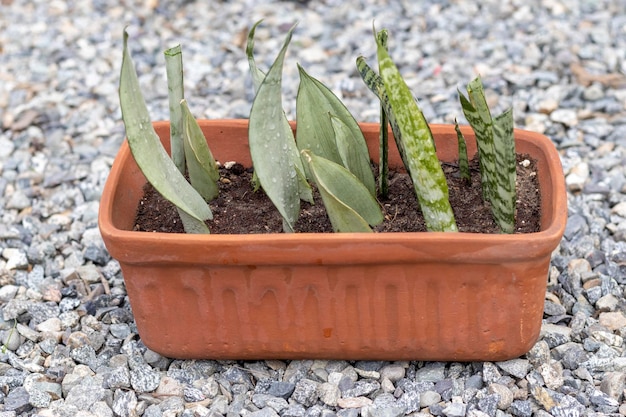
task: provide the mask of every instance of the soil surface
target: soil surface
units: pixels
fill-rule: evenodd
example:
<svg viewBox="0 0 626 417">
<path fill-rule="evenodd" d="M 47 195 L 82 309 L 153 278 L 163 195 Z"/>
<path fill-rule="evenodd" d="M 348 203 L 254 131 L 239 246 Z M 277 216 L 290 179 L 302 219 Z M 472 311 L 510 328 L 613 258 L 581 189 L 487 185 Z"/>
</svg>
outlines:
<svg viewBox="0 0 626 417">
<path fill-rule="evenodd" d="M 282 233 L 282 220 L 277 210 L 262 190 L 255 192 L 251 184 L 252 170 L 235 163 L 227 169 L 220 168 L 220 196 L 209 204 L 214 216 L 207 224 L 212 233 L 227 234 Z M 472 181 L 469 183 L 460 178 L 458 167 L 447 163 L 442 165 L 448 182 L 450 199 L 459 230 L 463 232 L 486 233 L 501 233 L 492 216 L 490 206 L 482 200 L 478 162 L 475 158 L 470 163 Z M 416 232 L 427 231 L 409 176 L 405 173 L 390 172 L 389 177 L 390 198 L 379 201 L 385 217 L 384 222 L 372 229 L 377 232 Z M 517 192 L 516 233 L 532 233 L 540 230 L 540 196 L 537 175 L 536 162 L 526 155 L 517 155 Z M 185 233 L 176 208 L 161 196 L 149 183 L 144 188 L 144 198 L 140 201 L 137 212 L 135 230 L 141 231 Z M 297 232 L 333 232 L 319 193 L 315 192 L 315 205 L 302 202 L 300 217 L 295 228 Z"/>
</svg>

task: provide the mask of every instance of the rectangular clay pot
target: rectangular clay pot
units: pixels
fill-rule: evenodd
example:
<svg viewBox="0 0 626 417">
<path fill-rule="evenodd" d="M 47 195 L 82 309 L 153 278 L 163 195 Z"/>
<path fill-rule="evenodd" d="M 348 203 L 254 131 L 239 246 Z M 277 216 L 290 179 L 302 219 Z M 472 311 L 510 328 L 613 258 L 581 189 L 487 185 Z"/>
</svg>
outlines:
<svg viewBox="0 0 626 417">
<path fill-rule="evenodd" d="M 537 133 L 515 130 L 517 153 L 528 153 L 537 160 L 541 195 L 541 232 L 528 234 L 500 235 L 461 233 L 299 234 L 191 235 L 138 232 L 132 231 L 137 206 L 145 180 L 124 143 L 114 163 L 102 195 L 99 218 L 101 233 L 110 254 L 119 261 L 140 336 L 149 348 L 168 357 L 181 358 L 283 359 L 296 358 L 447 360 L 451 361 L 504 360 L 526 353 L 539 336 L 551 252 L 557 247 L 564 231 L 567 214 L 564 180 L 558 152 L 548 138 Z M 214 155 L 220 162 L 235 161 L 250 165 L 246 120 L 217 120 L 200 122 Z M 454 126 L 432 125 L 440 160 L 454 161 L 458 150 Z M 373 157 L 377 158 L 378 124 L 361 124 Z M 169 142 L 169 124 L 162 121 L 154 125 L 163 142 Z M 474 135 L 470 128 L 464 128 L 470 156 L 475 153 Z M 391 165 L 400 166 L 398 154 L 390 149 Z"/>
</svg>

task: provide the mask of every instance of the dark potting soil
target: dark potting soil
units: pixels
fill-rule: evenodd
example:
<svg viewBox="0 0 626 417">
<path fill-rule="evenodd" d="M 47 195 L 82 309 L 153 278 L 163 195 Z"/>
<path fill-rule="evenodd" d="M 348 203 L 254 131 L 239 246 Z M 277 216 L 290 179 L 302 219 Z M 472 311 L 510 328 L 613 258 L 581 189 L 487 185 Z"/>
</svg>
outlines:
<svg viewBox="0 0 626 417">
<path fill-rule="evenodd" d="M 253 172 L 236 163 L 230 169 L 220 168 L 220 196 L 209 203 L 214 218 L 206 223 L 213 234 L 282 233 L 282 218 L 267 196 L 261 190 L 254 192 L 251 181 Z M 470 162 L 471 184 L 460 178 L 458 166 L 446 163 L 442 165 L 449 187 L 449 196 L 459 230 L 463 232 L 486 233 L 500 233 L 499 229 L 492 217 L 490 206 L 483 201 L 478 163 L 475 159 Z M 389 172 L 389 199 L 379 200 L 384 216 L 383 223 L 373 228 L 375 232 L 418 232 L 427 231 L 410 178 L 406 173 Z M 540 197 L 536 162 L 527 155 L 517 155 L 517 180 L 516 233 L 532 233 L 540 230 Z M 139 203 L 134 231 L 185 233 L 175 207 L 147 183 L 144 189 L 144 197 Z M 301 213 L 295 228 L 296 232 L 333 232 L 319 193 L 315 192 L 315 205 L 301 202 Z"/>
</svg>

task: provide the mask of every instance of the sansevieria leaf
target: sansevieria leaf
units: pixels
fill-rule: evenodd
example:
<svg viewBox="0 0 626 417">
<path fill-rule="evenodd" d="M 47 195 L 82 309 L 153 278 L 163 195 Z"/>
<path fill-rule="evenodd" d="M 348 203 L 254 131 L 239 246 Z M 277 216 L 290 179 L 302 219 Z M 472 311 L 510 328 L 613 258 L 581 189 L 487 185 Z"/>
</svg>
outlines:
<svg viewBox="0 0 626 417">
<path fill-rule="evenodd" d="M 293 33 L 295 26 L 289 30 L 282 48 L 258 89 L 257 93 L 252 105 L 249 122 L 249 142 L 252 159 L 256 174 L 264 191 L 278 210 L 283 218 L 283 230 L 291 233 L 300 211 L 299 183 L 297 168 L 290 149 L 295 140 L 291 129 L 285 129 L 285 119 L 282 105 L 281 88 L 283 63 L 285 54 Z"/>
<path fill-rule="evenodd" d="M 357 144 L 361 139 L 353 136 L 354 132 L 341 118 L 331 114 L 329 116 L 331 120 L 331 125 L 334 131 L 337 148 L 341 157 L 342 165 L 358 178 L 374 197 L 376 194 L 376 186 L 374 177 L 371 167 L 368 153 L 363 151 Z"/>
<path fill-rule="evenodd" d="M 454 215 L 448 199 L 448 188 L 446 179 L 435 151 L 434 142 L 430 129 L 423 115 L 406 84 L 384 46 L 377 40 L 377 53 L 382 81 L 389 100 L 389 103 L 401 134 L 403 147 L 406 153 L 407 168 L 412 180 L 428 231 L 458 231 Z"/>
<path fill-rule="evenodd" d="M 191 113 L 185 100 L 179 104 L 182 109 L 183 119 L 183 135 L 186 160 L 191 184 L 203 197 L 206 201 L 210 201 L 217 197 L 219 193 L 219 189 L 217 182 L 219 179 L 219 170 L 216 162 L 207 144 L 206 140 L 202 131 L 196 120 Z"/>
<path fill-rule="evenodd" d="M 458 154 L 458 164 L 460 172 L 461 178 L 465 179 L 466 181 L 470 181 L 471 179 L 469 168 L 469 161 L 468 159 L 466 142 L 458 123 L 455 118 L 455 130 L 457 134 Z"/>
<path fill-rule="evenodd" d="M 513 233 L 515 226 L 516 192 L 516 154 L 514 136 L 514 125 L 512 109 L 510 108 L 494 118 L 494 147 L 496 159 L 497 188 L 496 192 L 498 203 L 498 214 L 496 220 L 504 233 Z"/>
<path fill-rule="evenodd" d="M 321 195 L 331 223 L 335 232 L 372 232 L 370 225 L 376 225 L 382 222 L 383 215 L 377 202 L 357 177 L 341 165 L 319 156 L 308 150 L 302 150 L 303 158 L 307 163 L 313 178 Z"/>
<path fill-rule="evenodd" d="M 182 131 L 183 127 L 182 114 L 180 103 L 184 97 L 183 76 L 182 51 L 180 45 L 171 48 L 164 51 L 167 77 L 170 118 L 170 137 L 171 157 L 180 172 L 184 174 L 186 169 Z"/>
<path fill-rule="evenodd" d="M 468 94 L 468 99 L 459 89 L 460 102 L 465 116 L 475 132 L 480 163 L 481 182 L 483 189 L 483 198 L 487 201 L 491 201 L 494 190 L 496 186 L 495 181 L 495 172 L 496 168 L 493 144 L 493 123 L 490 112 L 484 95 L 482 83 L 478 77 L 468 84 L 467 88 Z"/>
<path fill-rule="evenodd" d="M 304 166 L 300 158 L 300 155 L 294 139 L 293 141 L 287 143 L 287 151 L 292 162 L 296 167 L 298 183 L 298 191 L 301 200 L 306 201 L 313 204 L 313 195 L 311 187 L 307 181 L 305 175 Z M 265 73 L 257 67 L 254 57 L 254 37 L 256 29 L 262 21 L 262 19 L 253 25 L 248 35 L 246 50 L 247 55 L 255 92 L 257 92 L 265 77 Z M 280 128 L 284 131 L 281 135 L 293 137 L 293 132 L 284 111 L 281 110 L 283 115 Z M 253 182 L 256 190 L 260 184 L 259 183 L 256 171 L 253 176 Z"/>
<path fill-rule="evenodd" d="M 164 51 L 167 77 L 170 118 L 170 143 L 172 159 L 180 172 L 185 174 L 186 170 L 185 153 L 185 148 L 183 140 L 183 122 L 182 111 L 180 103 L 184 96 L 182 54 L 180 45 Z M 208 228 L 205 223 L 196 219 L 188 214 L 180 208 L 176 207 L 186 233 L 210 233 Z M 193 187 L 198 191 L 201 192 L 197 187 Z"/>
<path fill-rule="evenodd" d="M 302 67 L 298 65 L 300 80 L 296 104 L 296 118 L 298 122 L 296 136 L 299 150 L 308 149 L 320 156 L 338 163 L 342 163 L 335 139 L 335 131 L 327 114 L 332 114 L 343 122 L 345 128 L 350 134 L 346 139 L 350 141 L 355 155 L 360 155 L 358 159 L 369 161 L 368 151 L 364 137 L 356 121 L 349 111 L 341 101 L 329 88 L 306 72 Z M 369 183 L 369 178 L 364 181 Z"/>
<path fill-rule="evenodd" d="M 380 120 L 379 143 L 379 183 L 380 195 L 384 199 L 388 198 L 389 191 L 388 176 L 389 171 L 388 160 L 388 128 L 389 120 L 384 107 L 381 102 L 380 109 Z M 382 47 L 388 51 L 388 31 L 384 29 L 375 34 L 377 37 Z"/>
<path fill-rule="evenodd" d="M 254 57 L 253 50 L 254 52 L 254 38 L 256 29 L 262 21 L 261 19 L 254 24 L 250 30 L 247 38 L 246 53 L 248 60 L 249 66 L 251 71 L 251 75 L 255 91 L 257 91 L 263 81 L 265 77 L 265 73 L 257 67 Z"/>
<path fill-rule="evenodd" d="M 487 104 L 481 79 L 477 77 L 468 84 L 467 88 L 468 94 L 468 99 L 459 91 L 462 109 L 475 134 L 479 155 L 482 186 L 484 199 L 490 202 L 494 219 L 504 233 L 513 233 L 515 225 L 515 211 L 516 193 L 515 189 L 516 171 L 516 161 L 512 110 L 506 111 L 493 120 Z"/>
<path fill-rule="evenodd" d="M 408 163 L 405 155 L 406 153 L 402 139 L 402 134 L 394 115 L 384 85 L 382 78 L 367 64 L 364 57 L 357 57 L 357 69 L 367 87 L 378 97 L 385 114 L 391 127 L 396 145 L 402 160 L 405 167 L 407 167 Z"/>
<path fill-rule="evenodd" d="M 173 162 L 163 147 L 158 136 L 152 126 L 146 104 L 140 90 L 137 75 L 128 49 L 127 42 L 128 35 L 124 31 L 123 56 L 119 90 L 121 109 L 129 145 L 135 161 L 147 179 L 163 197 L 197 220 L 202 221 L 212 218 L 212 214 L 209 207 L 199 193 L 189 184 Z"/>
</svg>

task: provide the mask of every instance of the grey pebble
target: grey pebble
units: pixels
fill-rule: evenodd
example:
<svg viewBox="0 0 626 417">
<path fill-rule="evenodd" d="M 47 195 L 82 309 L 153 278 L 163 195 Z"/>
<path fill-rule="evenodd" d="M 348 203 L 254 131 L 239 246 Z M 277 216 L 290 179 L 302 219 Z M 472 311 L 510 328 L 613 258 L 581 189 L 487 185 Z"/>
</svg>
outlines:
<svg viewBox="0 0 626 417">
<path fill-rule="evenodd" d="M 286 409 L 282 411 L 281 416 L 284 417 L 304 417 L 306 412 L 306 411 L 305 407 L 301 404 L 290 404 Z"/>
<path fill-rule="evenodd" d="M 405 415 L 405 409 L 401 407 L 390 406 L 390 407 L 379 408 L 373 407 L 368 410 L 370 417 L 401 417 Z"/>
<path fill-rule="evenodd" d="M 113 398 L 113 402 L 112 409 L 115 414 L 120 417 L 131 417 L 135 411 L 137 406 L 137 400 L 136 396 L 134 392 L 120 389 L 116 390 Z"/>
<path fill-rule="evenodd" d="M 421 393 L 419 399 L 420 397 L 420 408 L 424 408 L 429 407 L 432 405 L 440 402 L 442 398 L 440 394 L 438 392 L 434 391 L 426 391 L 422 393 Z"/>
<path fill-rule="evenodd" d="M 317 382 L 307 379 L 302 379 L 296 383 L 294 391 L 292 395 L 291 394 L 291 399 L 306 407 L 312 406 L 318 400 L 317 389 L 319 384 Z"/>
<path fill-rule="evenodd" d="M 416 378 L 418 381 L 435 382 L 439 381 L 445 378 L 445 363 L 437 362 L 433 363 L 429 363 L 424 366 L 416 371 Z"/>
<path fill-rule="evenodd" d="M 130 373 L 127 367 L 123 366 L 119 366 L 114 368 L 104 377 L 104 382 L 107 387 L 111 389 L 130 388 Z"/>
<path fill-rule="evenodd" d="M 448 405 L 443 409 L 443 414 L 447 417 L 461 417 L 465 416 L 466 410 L 466 405 L 461 403 L 452 403 Z"/>
<path fill-rule="evenodd" d="M 137 392 L 141 393 L 154 391 L 158 386 L 161 378 L 160 374 L 147 365 L 140 365 L 130 370 L 130 382 L 133 389 Z"/>
<path fill-rule="evenodd" d="M 485 395 L 479 399 L 477 404 L 479 409 L 488 416 L 495 416 L 498 409 L 498 404 L 500 400 L 500 396 L 497 394 L 491 394 Z"/>
<path fill-rule="evenodd" d="M 388 365 L 380 369 L 380 373 L 381 379 L 385 378 L 389 379 L 393 384 L 404 377 L 406 372 L 404 367 L 399 365 Z"/>
<path fill-rule="evenodd" d="M 530 368 L 530 361 L 526 359 L 513 359 L 507 361 L 499 362 L 496 364 L 500 369 L 509 374 L 519 379 L 523 379 L 527 374 Z"/>
<path fill-rule="evenodd" d="M 610 397 L 606 394 L 599 390 L 595 390 L 590 396 L 591 403 L 597 411 L 606 414 L 613 413 L 617 412 L 620 404 L 616 399 Z"/>
<path fill-rule="evenodd" d="M 103 399 L 105 395 L 105 391 L 102 387 L 102 381 L 101 377 L 93 378 L 95 377 L 87 376 L 86 377 L 79 379 L 75 385 L 68 391 L 65 400 L 67 404 L 76 406 L 79 409 L 87 409 L 93 405 L 94 403 Z"/>
<path fill-rule="evenodd" d="M 12 411 L 17 414 L 21 414 L 30 411 L 33 407 L 30 402 L 30 396 L 26 389 L 22 387 L 17 387 L 10 391 L 4 400 L 4 407 L 6 411 Z"/>
<path fill-rule="evenodd" d="M 276 397 L 280 397 L 285 399 L 289 398 L 295 389 L 295 384 L 287 382 L 281 381 L 272 381 L 269 388 L 267 392 L 271 395 Z"/>
<path fill-rule="evenodd" d="M 380 389 L 380 383 L 376 381 L 368 380 L 359 380 L 349 389 L 341 391 L 343 397 L 346 398 L 352 397 L 367 396 L 376 391 Z"/>
<path fill-rule="evenodd" d="M 407 391 L 402 394 L 397 403 L 398 405 L 406 410 L 405 412 L 409 414 L 419 410 L 421 406 L 421 393 L 417 391 Z"/>
<path fill-rule="evenodd" d="M 511 405 L 510 409 L 513 416 L 518 417 L 531 417 L 533 412 L 532 403 L 528 400 L 514 400 Z"/>
<path fill-rule="evenodd" d="M 271 408 L 267 407 L 263 408 L 263 409 L 249 413 L 248 416 L 253 417 L 278 417 L 278 413 L 274 410 Z"/>
<path fill-rule="evenodd" d="M 325 404 L 331 406 L 336 406 L 338 400 L 342 394 L 340 390 L 336 385 L 329 383 L 322 383 L 318 388 L 318 395 L 320 400 Z"/>
</svg>

